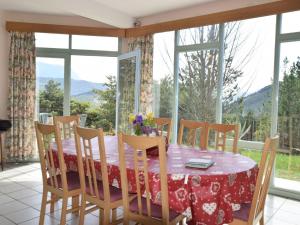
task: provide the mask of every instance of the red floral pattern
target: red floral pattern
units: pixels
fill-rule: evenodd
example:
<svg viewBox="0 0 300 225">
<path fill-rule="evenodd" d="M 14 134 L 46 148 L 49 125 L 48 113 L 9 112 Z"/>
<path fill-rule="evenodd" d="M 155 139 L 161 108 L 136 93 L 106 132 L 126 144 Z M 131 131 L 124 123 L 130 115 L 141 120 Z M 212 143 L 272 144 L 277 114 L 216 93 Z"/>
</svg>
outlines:
<svg viewBox="0 0 300 225">
<path fill-rule="evenodd" d="M 169 202 L 171 208 L 179 212 L 184 212 L 189 218 L 189 224 L 204 225 L 214 225 L 228 223 L 233 220 L 233 210 L 238 210 L 241 203 L 251 202 L 253 195 L 258 169 L 256 164 L 253 160 L 241 155 L 227 152 L 211 151 L 202 151 L 189 147 L 174 145 L 170 145 L 167 159 Z M 117 187 L 120 187 L 120 180 L 119 161 L 117 145 L 117 138 L 107 136 L 105 140 L 109 179 L 110 183 Z M 148 163 L 149 167 L 149 178 L 152 200 L 159 203 L 160 199 L 159 163 L 156 157 L 149 157 Z M 73 140 L 63 141 L 63 146 L 66 164 L 69 170 L 77 170 L 77 160 L 75 146 Z M 213 166 L 205 170 L 184 167 L 186 161 L 191 158 L 201 158 L 199 157 L 212 159 L 215 163 Z M 135 179 L 133 164 L 132 150 L 127 147 L 126 152 L 127 175 L 129 180 L 129 191 L 133 192 L 136 190 Z M 96 169 L 100 172 L 99 152 L 93 152 Z M 143 184 L 143 174 L 140 174 L 140 183 Z"/>
</svg>

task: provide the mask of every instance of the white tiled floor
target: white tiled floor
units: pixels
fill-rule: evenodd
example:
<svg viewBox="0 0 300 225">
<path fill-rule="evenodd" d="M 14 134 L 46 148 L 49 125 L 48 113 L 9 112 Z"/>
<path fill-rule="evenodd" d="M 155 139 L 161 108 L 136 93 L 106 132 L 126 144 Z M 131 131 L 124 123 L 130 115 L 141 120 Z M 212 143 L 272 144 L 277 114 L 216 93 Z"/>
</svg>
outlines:
<svg viewBox="0 0 300 225">
<path fill-rule="evenodd" d="M 36 225 L 39 221 L 39 213 L 41 201 L 42 185 L 41 174 L 38 163 L 8 168 L 4 172 L 0 172 L 0 225 Z M 300 225 L 300 202 L 275 196 L 269 195 L 266 202 L 265 217 L 265 221 L 267 225 Z M 49 207 L 47 210 L 47 214 L 45 218 L 45 225 L 55 225 L 59 224 L 60 214 L 60 203 L 56 207 L 57 211 L 52 214 L 49 213 Z M 96 212 L 90 214 L 85 217 L 85 224 L 92 225 L 98 225 L 99 223 L 98 213 Z M 78 224 L 78 217 L 70 214 L 67 217 L 67 225 L 73 225 Z"/>
</svg>

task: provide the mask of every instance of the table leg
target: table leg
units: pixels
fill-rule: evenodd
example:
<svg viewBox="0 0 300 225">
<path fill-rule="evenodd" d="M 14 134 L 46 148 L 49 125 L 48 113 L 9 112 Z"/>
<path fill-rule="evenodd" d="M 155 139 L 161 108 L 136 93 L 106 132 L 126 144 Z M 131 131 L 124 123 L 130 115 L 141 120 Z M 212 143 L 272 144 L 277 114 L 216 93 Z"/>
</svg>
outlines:
<svg viewBox="0 0 300 225">
<path fill-rule="evenodd" d="M 2 172 L 4 170 L 3 155 L 2 139 L 2 134 L 0 132 L 0 147 L 1 161 L 1 166 Z"/>
</svg>

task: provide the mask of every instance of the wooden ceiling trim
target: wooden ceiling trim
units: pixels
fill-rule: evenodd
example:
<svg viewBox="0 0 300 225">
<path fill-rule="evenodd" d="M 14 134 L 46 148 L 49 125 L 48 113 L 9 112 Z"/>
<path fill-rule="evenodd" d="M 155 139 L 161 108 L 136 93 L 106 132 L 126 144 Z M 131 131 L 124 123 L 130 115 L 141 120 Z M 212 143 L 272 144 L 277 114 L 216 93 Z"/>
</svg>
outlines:
<svg viewBox="0 0 300 225">
<path fill-rule="evenodd" d="M 7 21 L 6 24 L 6 30 L 9 31 L 31 32 L 53 33 L 84 35 L 105 36 L 121 37 L 125 37 L 125 29 L 113 28 L 88 27 L 80 26 L 57 25 L 51 24 L 50 24 L 28 23 Z"/>
<path fill-rule="evenodd" d="M 280 1 L 258 5 L 221 12 L 200 16 L 189 18 L 172 21 L 143 26 L 135 28 L 126 29 L 126 37 L 132 37 L 143 36 L 148 34 L 169 31 L 182 29 L 207 25 L 228 22 L 247 19 L 258 17 L 272 15 L 291 11 L 300 10 L 300 0 L 280 0 Z"/>
</svg>

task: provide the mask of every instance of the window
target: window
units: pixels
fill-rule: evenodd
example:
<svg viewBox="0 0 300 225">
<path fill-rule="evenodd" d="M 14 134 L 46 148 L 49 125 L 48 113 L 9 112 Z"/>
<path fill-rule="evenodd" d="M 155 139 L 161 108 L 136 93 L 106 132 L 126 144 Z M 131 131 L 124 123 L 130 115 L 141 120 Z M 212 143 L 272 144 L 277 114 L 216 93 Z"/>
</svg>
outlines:
<svg viewBox="0 0 300 225">
<path fill-rule="evenodd" d="M 64 58 L 56 58 L 42 57 L 38 57 L 36 61 L 37 85 L 36 84 L 37 100 L 37 115 L 39 115 L 39 119 L 43 122 L 49 122 L 50 117 L 54 115 L 63 115 L 64 88 Z"/>
<path fill-rule="evenodd" d="M 255 141 L 264 142 L 265 138 L 269 136 L 270 132 L 271 118 L 271 105 L 272 85 L 274 62 L 275 26 L 276 19 L 275 16 L 268 16 L 236 22 L 227 23 L 225 26 L 225 71 L 223 81 L 223 123 L 237 123 L 241 124 L 240 135 L 241 140 L 250 141 Z"/>
<path fill-rule="evenodd" d="M 214 49 L 208 49 L 208 50 L 185 52 L 179 53 L 179 92 L 178 115 L 178 120 L 183 119 L 195 120 L 200 121 L 215 122 L 217 89 L 218 71 L 218 50 Z"/>
<path fill-rule="evenodd" d="M 279 47 L 276 50 L 278 54 L 280 53 L 278 64 L 278 68 L 279 86 L 279 93 L 277 126 L 280 137 L 279 142 L 278 153 L 276 159 L 275 173 L 274 186 L 281 189 L 286 189 L 292 192 L 299 192 L 300 186 L 300 115 L 300 54 L 298 50 L 300 47 L 300 34 L 295 32 L 292 41 L 289 35 L 284 33 L 300 31 L 299 23 L 300 17 L 300 11 L 295 12 L 286 13 L 279 17 L 279 20 L 282 20 L 281 25 L 281 30 L 280 39 L 277 43 Z"/>
<path fill-rule="evenodd" d="M 194 28 L 184 29 L 179 31 L 179 45 L 191 45 L 198 44 L 211 43 L 218 42 L 219 32 L 219 26 L 217 23 L 216 25 L 212 25 Z"/>
<path fill-rule="evenodd" d="M 153 71 L 153 112 L 156 117 L 172 117 L 172 112 L 174 100 L 174 82 L 173 84 L 174 76 L 174 32 L 165 32 L 163 33 L 159 33 L 154 35 Z"/>
<path fill-rule="evenodd" d="M 36 40 L 36 47 L 39 48 L 41 47 L 46 48 L 60 48 L 65 49 L 69 48 L 69 35 L 65 34 L 57 34 L 41 33 L 37 33 L 35 34 Z"/>
<path fill-rule="evenodd" d="M 296 12 L 291 12 L 282 14 L 282 33 L 300 32 L 299 20 L 300 16 L 300 11 L 294 11 Z"/>
<path fill-rule="evenodd" d="M 93 50 L 112 51 L 118 51 L 118 38 L 116 37 L 108 37 L 96 36 L 76 35 L 72 35 L 72 48 L 74 49 Z"/>
<path fill-rule="evenodd" d="M 54 34 L 48 34 L 36 33 L 37 45 L 37 86 L 39 95 L 37 95 L 37 115 L 42 122 L 51 122 L 51 117 L 57 115 L 80 114 L 82 123 L 81 125 L 85 125 L 89 127 L 103 127 L 105 131 L 113 133 L 115 125 L 115 101 L 117 64 L 118 48 L 118 38 L 74 35 Z M 69 48 L 69 39 L 73 46 Z"/>
<path fill-rule="evenodd" d="M 117 59 L 114 57 L 92 56 L 86 56 L 72 55 L 71 58 L 71 114 L 84 114 L 86 117 L 86 126 L 91 127 L 101 127 L 107 131 L 112 131 L 115 127 L 115 86 L 117 71 Z"/>
</svg>

